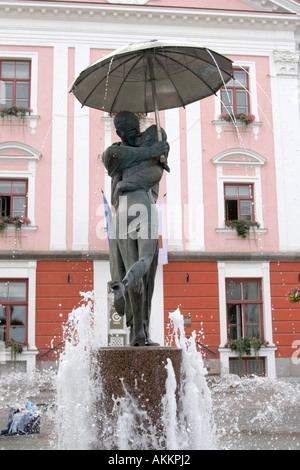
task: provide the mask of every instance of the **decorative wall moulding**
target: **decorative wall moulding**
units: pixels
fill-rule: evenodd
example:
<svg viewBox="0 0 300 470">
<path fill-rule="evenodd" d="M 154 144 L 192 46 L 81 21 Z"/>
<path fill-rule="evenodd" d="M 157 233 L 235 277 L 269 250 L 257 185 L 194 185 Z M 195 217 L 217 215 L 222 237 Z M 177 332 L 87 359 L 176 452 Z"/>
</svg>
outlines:
<svg viewBox="0 0 300 470">
<path fill-rule="evenodd" d="M 287 50 L 286 51 L 274 50 L 274 60 L 277 67 L 277 75 L 282 75 L 296 77 L 298 76 L 298 74 L 299 52 L 295 52 Z"/>
<path fill-rule="evenodd" d="M 234 24 L 243 28 L 247 27 L 260 30 L 261 27 L 275 29 L 295 30 L 300 24 L 300 19 L 299 15 L 287 13 L 259 12 L 200 9 L 194 8 L 187 8 L 148 6 L 149 0 L 106 0 L 107 4 L 85 3 L 79 3 L 31 1 L 1 1 L 0 6 L 0 18 L 6 16 L 27 18 L 45 18 L 58 17 L 61 19 L 78 18 L 82 21 L 97 21 L 104 17 L 110 19 L 122 21 L 129 16 L 133 18 L 144 19 L 150 21 L 195 23 L 209 25 L 223 25 L 227 27 Z"/>
</svg>

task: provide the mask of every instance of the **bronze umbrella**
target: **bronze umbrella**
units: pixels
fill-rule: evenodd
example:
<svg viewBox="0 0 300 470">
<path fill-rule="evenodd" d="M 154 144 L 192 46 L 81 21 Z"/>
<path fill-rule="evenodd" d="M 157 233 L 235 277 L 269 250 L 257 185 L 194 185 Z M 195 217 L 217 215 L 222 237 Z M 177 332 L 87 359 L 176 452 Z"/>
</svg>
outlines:
<svg viewBox="0 0 300 470">
<path fill-rule="evenodd" d="M 144 113 L 155 112 L 158 135 L 158 140 L 161 140 L 161 134 L 159 116 L 159 111 L 183 106 L 214 94 L 232 78 L 232 61 L 225 57 L 205 47 L 200 47 L 192 43 L 174 43 L 169 41 L 153 40 L 148 42 L 134 43 L 118 49 L 89 66 L 81 72 L 73 84 L 70 90 L 83 106 L 87 106 L 111 113 L 116 113 L 127 110 L 136 113 Z"/>
</svg>

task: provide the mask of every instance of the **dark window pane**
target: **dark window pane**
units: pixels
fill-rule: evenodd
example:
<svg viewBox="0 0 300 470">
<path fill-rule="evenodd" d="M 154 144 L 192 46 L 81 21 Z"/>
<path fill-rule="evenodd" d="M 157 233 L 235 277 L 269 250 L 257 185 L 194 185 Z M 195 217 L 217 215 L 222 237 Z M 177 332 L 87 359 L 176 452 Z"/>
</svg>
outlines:
<svg viewBox="0 0 300 470">
<path fill-rule="evenodd" d="M 1 74 L 2 78 L 9 78 L 14 79 L 15 77 L 15 62 L 7 61 L 9 62 L 3 61 L 2 63 L 2 67 Z"/>
<path fill-rule="evenodd" d="M 226 185 L 225 188 L 225 196 L 228 197 L 238 197 L 238 191 L 239 187 L 237 186 L 230 185 Z"/>
<path fill-rule="evenodd" d="M 15 326 L 25 326 L 26 320 L 26 307 L 24 306 L 11 306 L 10 313 L 10 325 Z"/>
<path fill-rule="evenodd" d="M 13 181 L 12 184 L 12 194 L 25 194 L 26 192 L 26 182 L 24 181 Z"/>
<path fill-rule="evenodd" d="M 240 218 L 242 220 L 247 221 L 251 221 L 251 215 L 247 214 L 242 214 Z"/>
<path fill-rule="evenodd" d="M 10 216 L 11 198 L 12 197 L 6 196 L 0 196 L 0 205 L 1 217 L 3 217 Z"/>
<path fill-rule="evenodd" d="M 240 107 L 244 107 L 246 110 L 247 106 L 247 93 L 246 91 L 238 90 L 236 92 L 237 106 Z"/>
<path fill-rule="evenodd" d="M 229 305 L 228 308 L 228 324 L 238 324 L 239 322 L 239 305 Z"/>
<path fill-rule="evenodd" d="M 18 342 L 23 343 L 25 342 L 25 328 L 21 327 L 11 327 L 10 330 L 10 339 L 12 339 Z"/>
<path fill-rule="evenodd" d="M 234 73 L 235 82 L 235 86 L 240 87 L 246 87 L 247 85 L 246 72 L 242 70 L 235 70 Z"/>
<path fill-rule="evenodd" d="M 233 326 L 229 328 L 228 333 L 228 339 L 231 340 L 240 339 L 240 335 L 239 333 L 240 329 L 236 326 Z"/>
<path fill-rule="evenodd" d="M 11 194 L 11 181 L 0 181 L 0 194 Z"/>
<path fill-rule="evenodd" d="M 251 220 L 252 216 L 252 202 L 250 201 L 240 201 L 240 219 L 243 220 Z"/>
<path fill-rule="evenodd" d="M 247 300 L 259 300 L 260 298 L 259 283 L 257 282 L 245 282 L 244 285 L 244 299 Z"/>
<path fill-rule="evenodd" d="M 0 326 L 6 325 L 6 308 L 5 306 L 1 306 L 0 309 Z"/>
<path fill-rule="evenodd" d="M 15 283 L 13 282 L 9 284 L 9 300 L 11 301 L 15 300 L 16 301 L 25 301 L 26 299 L 26 283 L 21 282 L 17 282 Z"/>
<path fill-rule="evenodd" d="M 261 336 L 260 330 L 260 326 L 258 325 L 253 325 L 249 324 L 247 325 L 246 326 L 246 337 L 249 338 L 255 337 L 260 338 Z"/>
<path fill-rule="evenodd" d="M 226 208 L 226 219 L 227 221 L 236 220 L 239 218 L 238 215 L 238 201 L 236 200 L 226 200 L 225 206 Z"/>
<path fill-rule="evenodd" d="M 6 339 L 6 329 L 5 327 L 1 327 L 0 325 L 0 339 L 1 341 L 5 341 Z"/>
<path fill-rule="evenodd" d="M 243 185 L 238 187 L 239 191 L 239 197 L 242 198 L 247 198 L 245 197 L 251 198 L 251 189 L 252 189 L 251 185 Z"/>
<path fill-rule="evenodd" d="M 29 79 L 29 62 L 16 62 L 16 78 L 19 79 Z"/>
<path fill-rule="evenodd" d="M 1 81 L 0 84 L 0 104 L 2 108 L 10 107 L 12 106 L 13 92 L 13 85 L 11 82 L 7 82 Z"/>
<path fill-rule="evenodd" d="M 13 200 L 13 211 L 12 216 L 15 217 L 20 216 L 24 216 L 25 214 L 26 206 L 26 202 L 25 197 L 14 197 Z"/>
<path fill-rule="evenodd" d="M 29 83 L 17 82 L 16 87 L 16 106 L 27 108 L 28 106 L 29 87 Z"/>
<path fill-rule="evenodd" d="M 222 108 L 222 113 L 225 114 L 229 113 L 233 113 L 233 105 L 232 90 L 224 89 L 223 88 L 221 92 Z"/>
<path fill-rule="evenodd" d="M 247 360 L 247 363 L 248 375 L 262 375 L 264 374 L 263 365 L 263 360 L 261 359 L 257 359 L 255 360 Z"/>
<path fill-rule="evenodd" d="M 0 298 L 2 301 L 6 301 L 8 298 L 8 283 L 4 282 L 0 282 Z"/>
<path fill-rule="evenodd" d="M 227 299 L 230 303 L 230 300 L 241 300 L 242 298 L 242 288 L 241 290 L 242 284 L 239 282 L 228 282 L 227 285 Z"/>
<path fill-rule="evenodd" d="M 246 364 L 244 360 L 230 360 L 229 363 L 229 371 L 231 374 L 235 374 L 241 376 L 245 375 L 246 373 L 246 367 L 245 369 Z"/>
</svg>

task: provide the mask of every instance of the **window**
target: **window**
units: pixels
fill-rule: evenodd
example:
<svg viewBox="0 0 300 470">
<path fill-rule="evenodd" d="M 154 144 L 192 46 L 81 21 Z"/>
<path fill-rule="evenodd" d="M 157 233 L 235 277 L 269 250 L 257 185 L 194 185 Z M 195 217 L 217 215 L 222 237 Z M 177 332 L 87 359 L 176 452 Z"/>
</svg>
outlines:
<svg viewBox="0 0 300 470">
<path fill-rule="evenodd" d="M 27 281 L 19 281 L 15 280 L 11 281 L 7 280 L 0 280 L 0 296 L 2 305 L 0 307 L 0 340 L 4 341 L 7 340 L 12 339 L 23 344 L 26 340 L 27 330 L 27 312 L 28 304 Z"/>
<path fill-rule="evenodd" d="M 224 184 L 225 202 L 225 221 L 240 220 L 250 220 L 254 221 L 254 208 L 253 185 L 251 184 Z"/>
<path fill-rule="evenodd" d="M 227 318 L 228 338 L 233 340 L 238 339 L 255 337 L 262 338 L 262 302 L 261 285 L 260 280 L 227 280 L 226 286 L 227 304 Z"/>
<path fill-rule="evenodd" d="M 265 376 L 265 358 L 247 358 L 242 360 L 231 358 L 229 360 L 229 373 L 234 374 L 241 376 L 252 375 Z"/>
<path fill-rule="evenodd" d="M 16 217 L 27 216 L 27 180 L 6 180 L 2 179 L 4 180 L 0 180 L 0 217 Z"/>
<path fill-rule="evenodd" d="M 30 90 L 31 68 L 31 62 L 26 60 L 10 60 L 6 59 L 4 60 L 0 60 L 0 108 L 15 107 L 30 108 Z"/>
<path fill-rule="evenodd" d="M 225 87 L 221 89 L 221 110 L 222 114 L 238 114 L 242 113 L 249 114 L 250 112 L 249 89 L 249 84 L 248 71 L 239 68 L 235 68 L 233 72 L 234 79 L 232 79 L 227 83 Z"/>
</svg>

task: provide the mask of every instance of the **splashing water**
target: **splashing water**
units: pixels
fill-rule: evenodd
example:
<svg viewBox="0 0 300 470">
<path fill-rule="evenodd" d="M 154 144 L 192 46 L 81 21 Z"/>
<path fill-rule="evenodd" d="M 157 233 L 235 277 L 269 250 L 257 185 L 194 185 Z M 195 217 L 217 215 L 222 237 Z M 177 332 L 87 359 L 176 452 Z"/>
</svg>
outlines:
<svg viewBox="0 0 300 470">
<path fill-rule="evenodd" d="M 196 352 L 193 337 L 187 340 L 184 334 L 182 318 L 178 309 L 171 314 L 171 321 L 174 326 L 172 332 L 175 343 L 182 348 L 182 377 L 178 400 L 176 401 L 176 379 L 171 361 L 167 362 L 166 392 L 162 399 L 162 432 L 158 437 L 153 430 L 147 433 L 145 424 L 149 424 L 149 418 L 144 410 L 139 409 L 134 398 L 127 392 L 122 398 L 114 397 L 114 413 L 107 417 L 103 410 L 100 417 L 102 423 L 101 448 L 106 449 L 145 449 L 151 446 L 156 449 L 170 449 L 215 448 L 227 450 L 300 450 L 300 378 L 282 378 L 272 379 L 265 377 L 241 378 L 233 374 L 222 377 L 207 375 L 200 354 Z M 87 293 L 81 306 L 73 311 L 66 327 L 66 350 L 60 360 L 58 372 L 54 364 L 46 368 L 37 369 L 29 375 L 18 367 L 0 364 L 0 429 L 4 429 L 10 408 L 24 406 L 26 398 L 38 405 L 42 403 L 41 435 L 0 437 L 0 450 L 83 449 L 99 447 L 99 415 L 94 406 L 96 396 L 101 399 L 102 388 L 99 382 L 95 383 L 92 373 L 97 367 L 90 359 L 92 350 L 101 346 L 98 336 L 99 329 L 96 323 L 98 310 L 94 316 L 94 302 L 92 293 Z M 194 433 L 199 431 L 199 440 Z"/>
<path fill-rule="evenodd" d="M 162 412 L 159 432 L 152 423 L 146 411 L 139 407 L 134 397 L 130 396 L 123 382 L 124 397 L 113 397 L 114 405 L 112 413 L 108 415 L 104 409 L 96 410 L 95 404 L 103 394 L 99 364 L 92 360 L 92 351 L 99 346 L 93 316 L 93 297 L 90 292 L 85 298 L 85 302 L 70 314 L 66 332 L 66 349 L 60 360 L 57 382 L 57 396 L 56 431 L 59 437 L 58 445 L 60 449 L 76 450 L 91 449 L 120 449 L 124 450 L 169 449 L 185 450 L 190 449 L 216 449 L 216 440 L 212 412 L 212 401 L 205 377 L 207 372 L 203 365 L 202 355 L 196 350 L 195 335 L 187 340 L 183 326 L 183 317 L 178 309 L 169 316 L 173 326 L 176 346 L 182 350 L 181 380 L 179 385 L 178 400 L 176 400 L 176 380 L 172 362 L 168 360 L 166 366 L 167 373 L 166 392 L 162 399 Z"/>
<path fill-rule="evenodd" d="M 64 333 L 65 341 L 65 350 L 60 359 L 59 368 L 57 376 L 57 400 L 56 429 L 58 437 L 58 446 L 61 449 L 76 450 L 83 450 L 92 447 L 94 437 L 92 416 L 93 412 L 93 403 L 97 392 L 97 388 L 93 382 L 91 358 L 91 348 L 96 345 L 94 326 L 93 309 L 93 293 L 88 293 L 84 295 L 84 303 L 70 314 L 68 320 Z"/>
<path fill-rule="evenodd" d="M 174 426 L 174 445 L 173 449 L 192 449 L 197 450 L 212 449 L 216 448 L 216 436 L 214 428 L 211 395 L 205 379 L 207 371 L 203 363 L 202 355 L 196 350 L 196 333 L 193 332 L 191 338 L 187 339 L 185 335 L 184 326 L 184 321 L 179 309 L 169 315 L 174 328 L 175 342 L 176 346 L 182 349 L 181 380 L 179 394 L 179 402 L 177 412 L 177 427 L 175 422 L 166 425 L 167 433 L 171 433 L 170 426 Z M 170 401 L 170 393 L 168 393 L 169 382 L 173 383 L 174 390 L 174 377 L 169 372 L 167 382 L 167 391 L 165 399 Z M 172 405 L 169 415 L 176 416 L 173 398 Z"/>
</svg>

